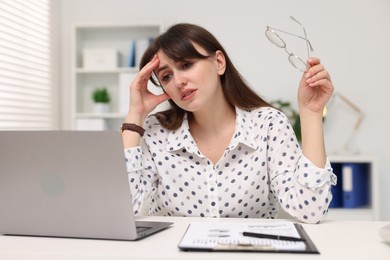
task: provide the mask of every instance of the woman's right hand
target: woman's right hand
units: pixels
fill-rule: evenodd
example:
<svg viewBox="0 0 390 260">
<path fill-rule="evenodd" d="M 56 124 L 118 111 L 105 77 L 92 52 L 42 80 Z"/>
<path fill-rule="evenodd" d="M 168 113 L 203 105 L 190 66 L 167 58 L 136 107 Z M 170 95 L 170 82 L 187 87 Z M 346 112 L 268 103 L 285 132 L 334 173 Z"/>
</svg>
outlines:
<svg viewBox="0 0 390 260">
<path fill-rule="evenodd" d="M 146 117 L 161 103 L 171 98 L 165 93 L 157 95 L 149 91 L 147 87 L 149 79 L 152 75 L 153 71 L 157 67 L 159 63 L 159 58 L 155 54 L 151 61 L 146 64 L 138 73 L 135 78 L 130 85 L 130 100 L 129 111 L 125 122 L 140 124 L 141 126 Z"/>
</svg>

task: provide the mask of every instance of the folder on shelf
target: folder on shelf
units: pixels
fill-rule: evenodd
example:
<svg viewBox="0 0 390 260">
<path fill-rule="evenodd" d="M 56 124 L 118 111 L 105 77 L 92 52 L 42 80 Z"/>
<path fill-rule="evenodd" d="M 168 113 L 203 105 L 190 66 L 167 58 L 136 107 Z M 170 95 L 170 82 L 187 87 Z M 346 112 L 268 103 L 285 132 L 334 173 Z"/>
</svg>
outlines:
<svg viewBox="0 0 390 260">
<path fill-rule="evenodd" d="M 342 203 L 343 198 L 342 175 L 342 163 L 331 163 L 331 166 L 333 170 L 333 172 L 337 177 L 337 183 L 335 186 L 331 186 L 332 197 L 332 201 L 330 203 L 329 208 L 340 208 L 343 206 Z"/>
<path fill-rule="evenodd" d="M 131 43 L 129 55 L 128 66 L 131 67 L 135 67 L 135 62 L 136 48 L 136 44 L 135 40 L 132 40 Z"/>
<path fill-rule="evenodd" d="M 343 193 L 343 199 L 342 203 L 344 208 L 354 208 L 366 206 L 368 204 L 369 200 L 368 201 L 369 184 L 367 164 L 361 163 L 345 163 L 342 165 Z"/>
<path fill-rule="evenodd" d="M 223 222 L 197 222 L 193 221 L 188 227 L 178 246 L 181 251 L 220 251 L 263 252 L 286 253 L 319 254 L 319 252 L 310 238 L 303 228 L 301 224 L 285 221 L 272 222 L 264 221 L 231 223 Z M 245 235 L 249 233 L 259 235 L 255 237 Z M 259 238 L 260 235 L 275 238 Z M 300 241 L 285 240 L 293 238 Z"/>
<path fill-rule="evenodd" d="M 119 81 L 118 102 L 118 112 L 123 115 L 127 114 L 127 113 L 129 109 L 130 91 L 130 85 L 136 76 L 136 73 L 120 73 L 119 76 Z"/>
<path fill-rule="evenodd" d="M 135 41 L 135 65 L 137 68 L 140 64 L 141 59 L 144 53 L 149 46 L 153 39 L 151 36 L 150 38 L 146 38 L 138 39 Z"/>
</svg>

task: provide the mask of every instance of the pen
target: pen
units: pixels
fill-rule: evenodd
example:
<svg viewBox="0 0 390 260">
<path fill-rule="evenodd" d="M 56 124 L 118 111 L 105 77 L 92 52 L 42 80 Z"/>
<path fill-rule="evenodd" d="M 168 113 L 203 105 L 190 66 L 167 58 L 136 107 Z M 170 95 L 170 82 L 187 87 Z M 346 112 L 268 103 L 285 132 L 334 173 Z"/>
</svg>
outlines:
<svg viewBox="0 0 390 260">
<path fill-rule="evenodd" d="M 260 238 L 273 239 L 278 240 L 289 241 L 302 242 L 306 241 L 305 239 L 293 237 L 276 235 L 265 234 L 250 232 L 243 232 L 242 234 L 243 236 Z"/>
</svg>

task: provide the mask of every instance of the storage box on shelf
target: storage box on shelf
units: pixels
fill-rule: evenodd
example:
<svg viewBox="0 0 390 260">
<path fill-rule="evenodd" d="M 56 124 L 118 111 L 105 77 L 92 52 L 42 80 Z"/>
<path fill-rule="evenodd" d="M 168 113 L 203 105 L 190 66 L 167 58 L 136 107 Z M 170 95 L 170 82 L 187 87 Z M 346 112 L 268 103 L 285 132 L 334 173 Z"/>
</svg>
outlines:
<svg viewBox="0 0 390 260">
<path fill-rule="evenodd" d="M 85 130 L 118 130 L 121 123 L 126 115 L 129 98 L 129 87 L 131 80 L 138 71 L 138 65 L 140 57 L 151 39 L 159 35 L 162 31 L 162 26 L 158 23 L 138 23 L 136 24 L 97 24 L 75 25 L 73 29 L 72 64 L 72 129 Z M 93 107 L 92 92 L 97 88 L 106 87 L 111 97 L 109 105 L 111 110 L 107 113 L 93 113 Z M 156 92 L 160 91 L 155 89 Z"/>
<path fill-rule="evenodd" d="M 342 156 L 338 155 L 336 156 L 330 156 L 330 160 L 333 167 L 334 171 L 338 178 L 338 183 L 337 187 L 332 187 L 334 197 L 328 213 L 328 219 L 369 220 L 379 220 L 379 198 L 377 164 L 374 158 L 368 156 L 358 155 L 354 155 Z"/>
</svg>

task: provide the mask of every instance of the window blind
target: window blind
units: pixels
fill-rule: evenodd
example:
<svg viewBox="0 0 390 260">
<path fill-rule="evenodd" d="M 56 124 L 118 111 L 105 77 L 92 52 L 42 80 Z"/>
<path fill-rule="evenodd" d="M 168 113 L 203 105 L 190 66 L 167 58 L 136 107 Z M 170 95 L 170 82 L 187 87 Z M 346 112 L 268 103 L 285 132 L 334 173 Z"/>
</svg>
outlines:
<svg viewBox="0 0 390 260">
<path fill-rule="evenodd" d="M 0 0 L 0 130 L 28 130 L 49 129 L 53 128 L 52 100 L 51 55 L 50 1 L 51 0 Z"/>
</svg>

